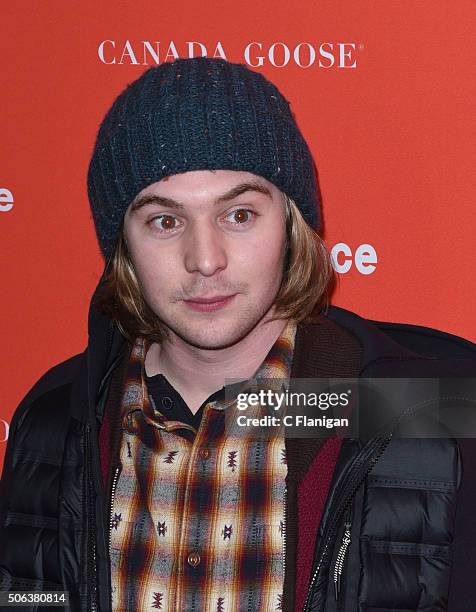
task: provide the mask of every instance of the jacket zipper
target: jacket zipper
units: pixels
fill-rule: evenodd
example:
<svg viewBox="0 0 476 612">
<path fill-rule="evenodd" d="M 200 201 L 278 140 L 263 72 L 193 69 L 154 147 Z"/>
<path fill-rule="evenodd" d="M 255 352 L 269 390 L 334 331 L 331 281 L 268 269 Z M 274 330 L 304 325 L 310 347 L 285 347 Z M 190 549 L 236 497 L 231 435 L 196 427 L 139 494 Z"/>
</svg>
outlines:
<svg viewBox="0 0 476 612">
<path fill-rule="evenodd" d="M 86 522 L 87 534 L 86 540 L 88 548 L 87 552 L 86 573 L 87 578 L 86 593 L 86 598 L 87 612 L 99 612 L 98 598 L 97 575 L 96 532 L 96 517 L 94 497 L 93 472 L 93 464 L 91 440 L 91 422 L 86 423 L 85 438 L 85 467 L 87 483 L 86 484 L 86 502 L 87 518 Z M 115 367 L 123 356 L 124 347 L 118 354 L 102 378 L 99 387 L 98 394 L 100 397 L 99 403 L 105 400 L 104 392 L 106 383 Z M 107 330 L 106 347 L 107 354 L 110 354 L 113 340 L 113 327 L 111 324 Z M 97 412 L 97 406 L 94 411 L 95 416 Z M 91 398 L 89 400 L 91 406 Z"/>
<path fill-rule="evenodd" d="M 86 463 L 87 485 L 87 504 L 88 516 L 87 520 L 88 532 L 87 540 L 88 542 L 88 552 L 89 556 L 87 566 L 87 601 L 88 611 L 96 612 L 97 608 L 97 583 L 96 560 L 96 539 L 93 502 L 92 485 L 91 459 L 90 422 L 86 426 Z"/>
<path fill-rule="evenodd" d="M 336 601 L 338 600 L 341 588 L 341 579 L 347 551 L 351 541 L 351 511 L 349 506 L 345 520 L 344 527 L 344 531 L 334 567 L 334 572 L 333 576 L 334 580 L 334 592 Z"/>
<path fill-rule="evenodd" d="M 115 492 L 119 476 L 121 470 L 121 466 L 117 465 L 114 470 L 114 474 L 112 482 L 110 501 L 109 529 L 109 553 L 111 554 L 112 543 L 111 542 L 112 538 L 111 538 L 113 519 L 113 512 L 114 500 Z"/>
<path fill-rule="evenodd" d="M 287 501 L 287 485 L 284 491 L 284 499 L 283 497 L 284 502 L 283 525 L 282 529 L 283 537 L 283 582 L 285 577 L 286 567 L 286 523 Z"/>
<path fill-rule="evenodd" d="M 351 502 L 360 485 L 374 466 L 390 442 L 393 434 L 389 433 L 385 438 L 378 438 L 373 445 L 371 451 L 373 454 L 365 464 L 356 469 L 357 473 L 351 480 L 345 491 L 342 495 L 345 499 L 339 504 L 336 502 L 337 509 L 331 515 L 332 519 L 326 530 L 323 540 L 322 553 L 318 556 L 320 557 L 310 583 L 303 612 L 310 612 L 309 606 L 312 598 L 312 593 L 319 573 L 331 541 L 342 514 Z"/>
<path fill-rule="evenodd" d="M 121 470 L 121 463 L 114 468 L 114 472 L 111 489 L 110 500 L 109 528 L 109 547 L 108 545 L 110 559 L 111 558 L 112 544 L 112 536 L 113 514 L 114 500 L 117 484 Z M 111 610 L 113 609 L 112 592 L 112 588 L 111 586 L 110 599 L 110 606 Z"/>
</svg>

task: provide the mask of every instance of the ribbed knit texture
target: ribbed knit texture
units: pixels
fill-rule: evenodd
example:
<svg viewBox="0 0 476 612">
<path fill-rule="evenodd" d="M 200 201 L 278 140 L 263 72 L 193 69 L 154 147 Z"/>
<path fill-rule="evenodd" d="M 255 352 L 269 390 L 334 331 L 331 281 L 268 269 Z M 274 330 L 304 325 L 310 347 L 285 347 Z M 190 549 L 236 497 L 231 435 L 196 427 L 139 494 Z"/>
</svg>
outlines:
<svg viewBox="0 0 476 612">
<path fill-rule="evenodd" d="M 307 587 L 313 560 L 314 546 L 308 543 L 316 541 L 312 534 L 317 534 L 340 446 L 339 441 L 317 438 L 301 439 L 289 437 L 286 441 L 286 451 L 288 459 L 288 495 L 286 568 L 283 607 L 284 612 L 302 612 L 298 602 L 306 601 Z M 359 376 L 362 350 L 355 337 L 327 317 L 322 315 L 315 323 L 301 324 L 297 328 L 291 378 L 352 378 Z M 301 514 L 304 509 L 308 510 L 305 516 Z"/>
<path fill-rule="evenodd" d="M 315 544 L 318 530 L 325 505 L 329 492 L 330 485 L 342 443 L 342 438 L 331 438 L 326 440 L 298 487 L 298 535 L 296 563 L 295 602 L 295 612 L 302 612 L 307 595 L 308 586 L 311 579 L 311 570 Z"/>
<path fill-rule="evenodd" d="M 266 178 L 295 201 L 306 221 L 317 230 L 321 228 L 320 197 L 317 175 L 310 151 L 298 127 L 288 102 L 275 86 L 260 73 L 250 70 L 246 65 L 232 63 L 219 58 L 198 57 L 190 59 L 180 59 L 149 68 L 138 79 L 127 86 L 114 102 L 100 126 L 88 173 L 88 193 L 100 246 L 106 259 L 112 254 L 124 213 L 137 194 L 144 188 L 168 175 L 195 170 L 225 169 L 249 172 Z"/>
</svg>

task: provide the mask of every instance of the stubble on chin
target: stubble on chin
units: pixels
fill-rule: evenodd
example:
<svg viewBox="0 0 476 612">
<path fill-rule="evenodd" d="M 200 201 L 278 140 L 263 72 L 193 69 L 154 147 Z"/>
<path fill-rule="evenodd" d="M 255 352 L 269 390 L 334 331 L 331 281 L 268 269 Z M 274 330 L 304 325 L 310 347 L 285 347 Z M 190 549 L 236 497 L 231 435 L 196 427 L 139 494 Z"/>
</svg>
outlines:
<svg viewBox="0 0 476 612">
<path fill-rule="evenodd" d="M 238 311 L 222 318 L 211 314 L 204 316 L 202 321 L 191 322 L 190 317 L 176 315 L 163 322 L 169 330 L 169 342 L 174 343 L 174 336 L 189 345 L 199 349 L 212 350 L 224 349 L 234 345 L 242 340 L 259 325 L 264 324 L 268 318 L 268 314 L 273 311 L 273 305 L 264 307 L 261 311 L 250 307 L 243 307 Z"/>
</svg>

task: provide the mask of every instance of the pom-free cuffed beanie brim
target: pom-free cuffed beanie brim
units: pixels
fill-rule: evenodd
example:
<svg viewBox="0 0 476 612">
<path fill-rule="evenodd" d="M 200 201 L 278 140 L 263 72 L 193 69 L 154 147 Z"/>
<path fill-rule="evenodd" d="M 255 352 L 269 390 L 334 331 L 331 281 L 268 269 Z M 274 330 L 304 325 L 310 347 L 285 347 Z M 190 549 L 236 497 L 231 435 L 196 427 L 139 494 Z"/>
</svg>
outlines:
<svg viewBox="0 0 476 612">
<path fill-rule="evenodd" d="M 112 255 L 125 212 L 136 195 L 147 186 L 169 175 L 195 170 L 210 170 L 225 169 L 249 172 L 266 178 L 295 201 L 306 222 L 317 231 L 321 228 L 320 195 L 317 174 L 310 151 L 296 123 L 288 102 L 275 86 L 262 75 L 242 65 L 215 58 L 200 57 L 189 59 L 180 59 L 149 68 L 138 79 L 127 86 L 114 102 L 100 126 L 88 172 L 88 193 L 100 247 L 106 260 Z"/>
</svg>

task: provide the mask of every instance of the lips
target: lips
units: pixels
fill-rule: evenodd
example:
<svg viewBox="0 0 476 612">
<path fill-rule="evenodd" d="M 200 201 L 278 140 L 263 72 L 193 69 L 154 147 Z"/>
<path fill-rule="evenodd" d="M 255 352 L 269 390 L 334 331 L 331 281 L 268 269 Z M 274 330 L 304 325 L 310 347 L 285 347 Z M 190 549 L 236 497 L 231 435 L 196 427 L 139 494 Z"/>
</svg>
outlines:
<svg viewBox="0 0 476 612">
<path fill-rule="evenodd" d="M 220 295 L 204 298 L 205 297 L 191 299 L 189 300 L 184 300 L 185 305 L 190 309 L 200 312 L 211 312 L 225 307 L 234 299 L 237 294 L 233 294 L 226 296 L 218 296 Z"/>
<path fill-rule="evenodd" d="M 191 302 L 202 304 L 209 304 L 222 301 L 232 297 L 232 295 L 224 295 L 220 296 L 215 296 L 208 298 L 192 298 L 184 301 Z"/>
</svg>

